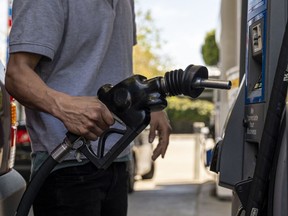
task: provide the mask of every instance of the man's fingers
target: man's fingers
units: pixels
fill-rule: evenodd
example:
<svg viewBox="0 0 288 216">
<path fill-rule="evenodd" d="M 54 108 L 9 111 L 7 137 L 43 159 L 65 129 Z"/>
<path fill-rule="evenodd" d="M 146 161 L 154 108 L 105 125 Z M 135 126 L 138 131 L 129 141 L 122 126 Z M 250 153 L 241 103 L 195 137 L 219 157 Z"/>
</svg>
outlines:
<svg viewBox="0 0 288 216">
<path fill-rule="evenodd" d="M 103 120 L 106 125 L 110 126 L 114 124 L 115 120 L 111 112 L 107 109 L 105 111 L 101 113 L 102 117 Z"/>
<path fill-rule="evenodd" d="M 165 141 L 163 138 L 159 137 L 159 143 L 153 152 L 152 159 L 154 161 L 161 155 L 162 158 L 164 158 L 168 147 L 168 140 Z"/>
<path fill-rule="evenodd" d="M 154 161 L 160 156 L 161 152 L 161 147 L 158 145 L 153 152 L 152 159 Z"/>
<path fill-rule="evenodd" d="M 164 143 L 161 145 L 161 154 L 162 158 L 164 158 L 169 144 L 169 140 L 166 140 L 164 137 L 162 142 Z"/>
<path fill-rule="evenodd" d="M 150 125 L 149 138 L 149 143 L 152 143 L 154 140 L 156 136 L 156 131 L 154 126 L 152 125 Z"/>
</svg>

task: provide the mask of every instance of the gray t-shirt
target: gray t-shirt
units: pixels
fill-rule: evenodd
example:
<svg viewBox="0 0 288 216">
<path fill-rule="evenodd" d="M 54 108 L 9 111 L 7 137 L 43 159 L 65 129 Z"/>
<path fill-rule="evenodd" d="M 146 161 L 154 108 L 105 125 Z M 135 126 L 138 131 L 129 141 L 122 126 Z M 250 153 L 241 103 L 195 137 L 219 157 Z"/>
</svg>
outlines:
<svg viewBox="0 0 288 216">
<path fill-rule="evenodd" d="M 37 66 L 36 70 L 38 74 L 48 86 L 59 91 L 72 95 L 83 96 L 95 96 L 99 88 L 103 85 L 109 83 L 113 85 L 132 75 L 132 48 L 135 42 L 135 34 L 134 7 L 133 0 L 24 0 L 14 0 L 13 7 L 13 24 L 10 35 L 10 53 L 23 52 L 27 52 L 36 53 L 44 56 Z M 67 131 L 62 123 L 57 119 L 46 113 L 26 109 L 27 126 L 32 142 L 32 152 L 46 152 L 50 153 L 64 138 Z M 115 143 L 118 137 L 110 137 L 109 142 L 105 145 L 108 150 Z M 128 148 L 122 152 L 121 157 L 130 153 Z M 73 159 L 76 155 L 72 152 L 66 159 Z M 91 144 L 95 150 L 97 145 L 97 141 Z"/>
</svg>

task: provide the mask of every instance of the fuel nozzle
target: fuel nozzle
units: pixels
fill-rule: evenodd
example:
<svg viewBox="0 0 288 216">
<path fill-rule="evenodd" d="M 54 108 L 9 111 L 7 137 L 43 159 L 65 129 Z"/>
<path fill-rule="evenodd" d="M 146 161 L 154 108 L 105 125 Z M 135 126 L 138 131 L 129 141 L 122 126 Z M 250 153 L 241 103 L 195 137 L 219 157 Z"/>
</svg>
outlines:
<svg viewBox="0 0 288 216">
<path fill-rule="evenodd" d="M 108 84 L 101 87 L 98 92 L 98 96 L 101 101 L 105 103 L 112 112 L 117 115 L 117 113 L 121 115 L 126 112 L 132 113 L 128 110 L 134 107 L 137 110 L 147 109 L 151 111 L 163 110 L 167 105 L 165 98 L 168 96 L 184 95 L 192 98 L 196 98 L 203 92 L 205 88 L 224 89 L 231 89 L 231 82 L 229 81 L 214 80 L 208 79 L 208 72 L 207 68 L 203 66 L 190 65 L 183 71 L 182 69 L 166 72 L 163 77 L 157 77 L 150 79 L 140 75 L 135 75 L 126 79 L 114 86 Z"/>
<path fill-rule="evenodd" d="M 202 66 L 189 65 L 185 70 L 177 70 L 165 73 L 165 75 L 149 79 L 141 75 L 135 75 L 128 78 L 113 86 L 111 84 L 107 84 L 101 87 L 98 91 L 98 97 L 108 108 L 114 115 L 116 120 L 117 120 L 126 126 L 126 130 L 120 130 L 115 128 L 111 128 L 105 131 L 99 139 L 97 153 L 93 152 L 88 148 L 83 145 L 80 150 L 87 158 L 99 168 L 107 168 L 112 162 L 134 139 L 138 135 L 146 128 L 150 121 L 150 112 L 162 110 L 167 106 L 166 96 L 186 95 L 192 98 L 196 98 L 203 92 L 205 88 L 230 89 L 231 85 L 231 81 L 226 81 L 212 80 L 208 79 L 208 71 L 206 67 Z M 112 134 L 117 134 L 122 136 L 109 151 L 105 155 L 104 152 L 105 145 L 107 138 Z"/>
</svg>

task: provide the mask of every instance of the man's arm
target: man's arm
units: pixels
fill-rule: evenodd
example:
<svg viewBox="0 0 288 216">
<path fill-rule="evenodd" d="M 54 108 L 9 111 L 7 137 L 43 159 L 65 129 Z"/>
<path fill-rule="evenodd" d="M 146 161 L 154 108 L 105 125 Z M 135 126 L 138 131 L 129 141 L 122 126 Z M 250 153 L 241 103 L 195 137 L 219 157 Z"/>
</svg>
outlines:
<svg viewBox="0 0 288 216">
<path fill-rule="evenodd" d="M 115 122 L 112 115 L 105 105 L 98 100 L 97 97 L 81 97 L 71 96 L 61 92 L 56 91 L 48 87 L 41 79 L 34 70 L 42 56 L 40 55 L 29 53 L 20 53 L 11 54 L 9 60 L 7 68 L 5 83 L 6 88 L 11 95 L 23 105 L 31 109 L 36 109 L 40 111 L 48 113 L 61 120 L 64 124 L 67 130 L 75 134 L 83 136 L 88 139 L 95 140 L 105 130 Z"/>
</svg>

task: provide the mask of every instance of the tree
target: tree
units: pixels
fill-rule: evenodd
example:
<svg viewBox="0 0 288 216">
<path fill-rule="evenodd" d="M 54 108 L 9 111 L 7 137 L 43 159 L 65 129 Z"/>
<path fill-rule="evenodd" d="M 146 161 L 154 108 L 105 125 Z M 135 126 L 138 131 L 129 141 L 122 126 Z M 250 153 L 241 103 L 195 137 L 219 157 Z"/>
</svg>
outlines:
<svg viewBox="0 0 288 216">
<path fill-rule="evenodd" d="M 211 66 L 216 66 L 219 60 L 219 49 L 215 39 L 215 30 L 211 30 L 213 31 L 208 32 L 205 37 L 204 43 L 202 46 L 202 56 L 204 61 L 206 65 Z"/>
<path fill-rule="evenodd" d="M 167 56 L 160 56 L 156 53 L 161 49 L 161 47 L 164 42 L 160 39 L 160 31 L 155 25 L 150 10 L 143 12 L 142 10 L 138 10 L 136 14 L 137 22 L 137 44 L 133 50 L 133 61 L 134 73 L 143 75 L 148 78 L 149 78 L 161 75 L 165 72 L 168 66 Z"/>
<path fill-rule="evenodd" d="M 163 76 L 166 71 L 171 71 L 171 64 L 174 64 L 169 58 L 169 56 L 161 56 L 158 54 L 164 42 L 160 37 L 160 30 L 156 26 L 150 10 L 144 12 L 140 10 L 136 12 L 137 24 L 137 44 L 134 48 L 133 53 L 133 65 L 135 74 L 141 74 L 146 77 L 149 78 L 157 76 Z M 168 115 L 174 132 L 179 133 L 191 133 L 193 129 L 193 121 L 199 121 L 204 122 L 208 124 L 212 110 L 213 103 L 201 100 L 196 100 L 192 101 L 187 98 L 172 97 L 167 99 L 168 101 L 168 105 L 166 109 Z"/>
</svg>

